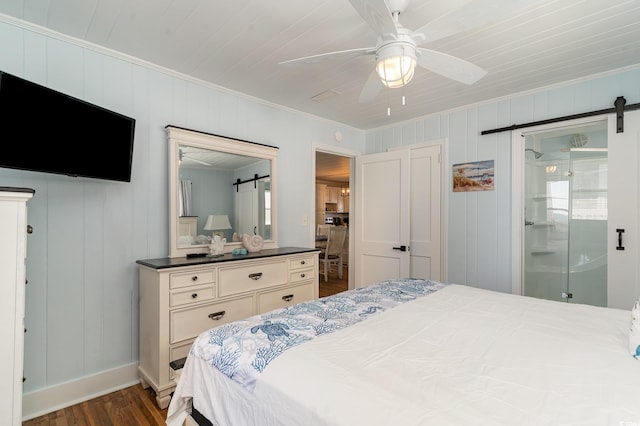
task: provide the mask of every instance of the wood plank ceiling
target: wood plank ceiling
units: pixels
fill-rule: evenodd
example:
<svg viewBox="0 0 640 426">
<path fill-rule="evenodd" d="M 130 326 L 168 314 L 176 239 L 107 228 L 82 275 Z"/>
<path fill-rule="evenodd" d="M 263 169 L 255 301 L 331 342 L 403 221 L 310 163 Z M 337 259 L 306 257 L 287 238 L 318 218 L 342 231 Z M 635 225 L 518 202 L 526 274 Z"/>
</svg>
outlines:
<svg viewBox="0 0 640 426">
<path fill-rule="evenodd" d="M 419 68 L 410 84 L 403 89 L 385 90 L 371 102 L 358 103 L 360 90 L 374 67 L 373 56 L 294 67 L 282 67 L 278 62 L 303 56 L 376 45 L 376 35 L 347 0 L 302 1 L 298 0 L 237 0 L 229 1 L 193 0 L 74 0 L 56 1 L 0 0 L 0 20 L 45 33 L 89 43 L 97 49 L 104 47 L 221 87 L 272 103 L 340 122 L 361 129 L 370 129 L 466 105 L 640 64 L 640 0 L 533 0 L 519 12 L 502 21 L 453 35 L 421 46 L 463 58 L 487 70 L 489 74 L 471 87 Z M 412 0 L 400 17 L 400 23 L 413 30 L 464 4 L 470 0 Z M 405 107 L 399 104 L 403 92 L 407 100 Z M 474 0 L 490 3 L 497 0 Z"/>
</svg>

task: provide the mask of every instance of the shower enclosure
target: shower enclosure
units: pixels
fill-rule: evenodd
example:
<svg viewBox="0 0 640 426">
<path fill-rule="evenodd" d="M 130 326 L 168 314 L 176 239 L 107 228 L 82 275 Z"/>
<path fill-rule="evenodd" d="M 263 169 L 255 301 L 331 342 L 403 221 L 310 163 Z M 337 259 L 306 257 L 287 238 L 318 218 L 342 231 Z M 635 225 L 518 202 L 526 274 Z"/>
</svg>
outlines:
<svg viewBox="0 0 640 426">
<path fill-rule="evenodd" d="M 607 177 L 608 171 L 606 121 L 576 127 L 525 135 L 525 169 L 524 294 L 533 297 L 602 306 L 607 306 Z"/>
</svg>

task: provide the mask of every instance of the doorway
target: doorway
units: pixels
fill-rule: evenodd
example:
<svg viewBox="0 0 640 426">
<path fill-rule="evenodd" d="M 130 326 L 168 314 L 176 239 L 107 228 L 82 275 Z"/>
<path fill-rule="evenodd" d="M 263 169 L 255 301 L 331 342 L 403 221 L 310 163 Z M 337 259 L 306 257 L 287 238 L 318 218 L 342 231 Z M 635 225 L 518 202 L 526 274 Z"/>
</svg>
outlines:
<svg viewBox="0 0 640 426">
<path fill-rule="evenodd" d="M 321 248 L 327 243 L 321 240 L 325 233 L 317 227 L 322 226 L 339 226 L 348 228 L 347 235 L 342 252 L 343 266 L 341 275 L 338 272 L 336 265 L 329 268 L 326 281 L 324 275 L 319 276 L 320 294 L 321 298 L 353 287 L 349 285 L 349 277 L 352 272 L 350 251 L 351 247 L 349 235 L 353 224 L 353 216 L 351 212 L 351 193 L 352 161 L 353 157 L 334 152 L 316 150 L 315 155 L 315 220 L 313 226 L 316 236 L 316 247 Z"/>
<path fill-rule="evenodd" d="M 608 163 L 607 120 L 581 125 L 534 132 L 524 134 L 524 241 L 523 258 L 524 280 L 523 285 L 524 295 L 553 300 L 607 307 L 607 237 L 608 215 Z"/>
<path fill-rule="evenodd" d="M 640 167 L 640 111 L 626 111 L 624 115 L 624 126 L 620 126 L 617 114 L 609 114 L 553 123 L 512 131 L 512 186 L 511 190 L 512 208 L 512 294 L 525 294 L 525 232 L 529 232 L 524 220 L 536 222 L 528 214 L 525 219 L 525 153 L 529 161 L 534 161 L 536 153 L 524 150 L 528 148 L 543 154 L 538 160 L 544 158 L 544 147 L 540 145 L 525 146 L 525 136 L 556 130 L 571 134 L 586 133 L 578 130 L 582 126 L 598 123 L 606 126 L 607 166 L 606 176 L 607 186 L 606 208 L 607 212 L 606 225 L 606 307 L 628 310 L 640 293 L 640 269 L 637 262 L 640 251 L 640 214 Z M 595 135 L 581 147 L 571 147 L 571 140 L 566 148 L 603 148 L 596 145 Z M 592 197 L 583 197 L 582 203 L 586 200 L 603 201 L 596 186 L 590 190 Z M 574 237 L 583 237 L 584 233 L 569 225 L 569 245 Z M 582 266 L 595 266 L 593 255 L 589 253 L 582 257 Z M 577 291 L 568 290 L 573 296 L 569 301 L 575 302 L 579 300 Z M 570 262 L 566 262 L 564 268 L 568 270 Z M 581 287 L 576 283 L 573 287 Z"/>
</svg>

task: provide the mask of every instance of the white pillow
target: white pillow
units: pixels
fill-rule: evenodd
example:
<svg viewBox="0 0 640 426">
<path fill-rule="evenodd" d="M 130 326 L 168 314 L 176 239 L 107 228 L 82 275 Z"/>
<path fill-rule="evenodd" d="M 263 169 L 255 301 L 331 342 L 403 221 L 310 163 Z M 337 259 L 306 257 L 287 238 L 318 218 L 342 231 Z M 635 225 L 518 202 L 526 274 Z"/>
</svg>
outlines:
<svg viewBox="0 0 640 426">
<path fill-rule="evenodd" d="M 635 303 L 632 309 L 631 314 L 631 320 L 629 347 L 632 356 L 640 361 L 640 297 Z"/>
</svg>

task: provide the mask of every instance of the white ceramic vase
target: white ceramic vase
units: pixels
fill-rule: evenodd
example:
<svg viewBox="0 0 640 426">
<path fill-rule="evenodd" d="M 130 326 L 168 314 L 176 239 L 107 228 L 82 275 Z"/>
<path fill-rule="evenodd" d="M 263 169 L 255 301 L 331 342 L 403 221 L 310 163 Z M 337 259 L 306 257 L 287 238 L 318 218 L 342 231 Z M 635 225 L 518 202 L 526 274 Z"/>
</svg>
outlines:
<svg viewBox="0 0 640 426">
<path fill-rule="evenodd" d="M 224 254 L 224 246 L 226 243 L 226 238 L 222 238 L 221 236 L 217 235 L 215 235 L 212 239 L 212 241 L 210 245 L 210 254 L 216 256 L 220 256 Z"/>
</svg>

